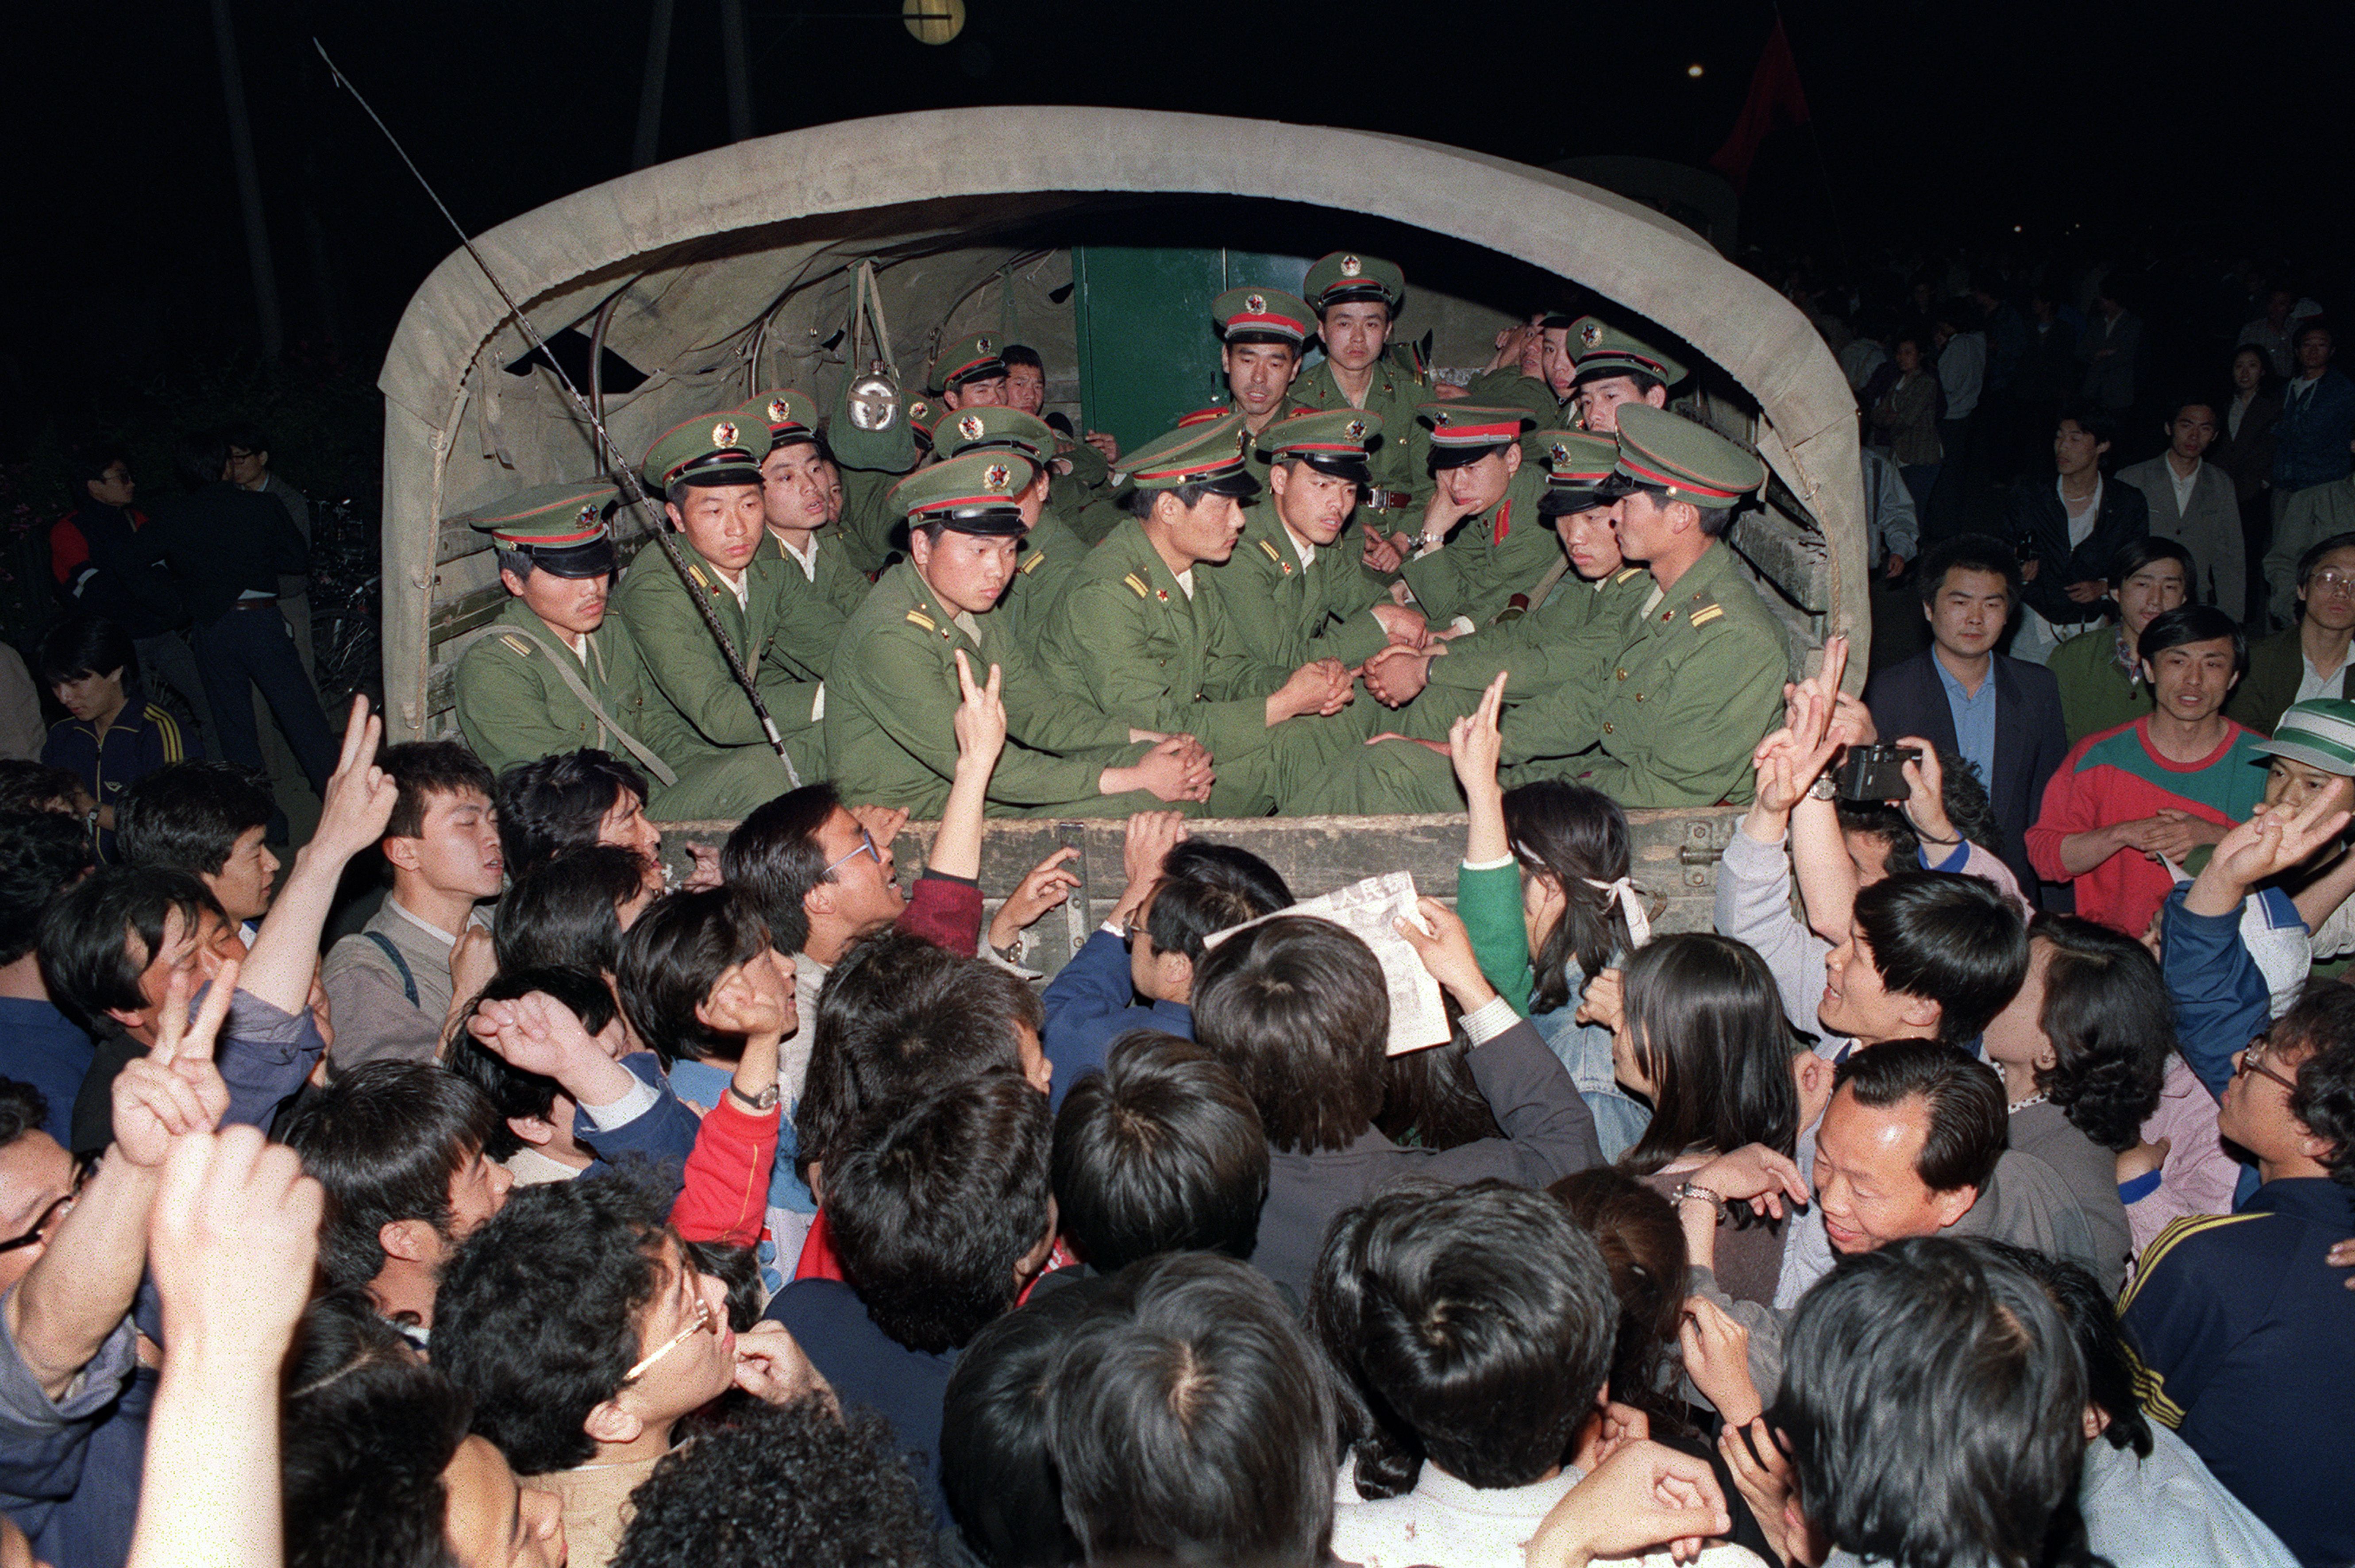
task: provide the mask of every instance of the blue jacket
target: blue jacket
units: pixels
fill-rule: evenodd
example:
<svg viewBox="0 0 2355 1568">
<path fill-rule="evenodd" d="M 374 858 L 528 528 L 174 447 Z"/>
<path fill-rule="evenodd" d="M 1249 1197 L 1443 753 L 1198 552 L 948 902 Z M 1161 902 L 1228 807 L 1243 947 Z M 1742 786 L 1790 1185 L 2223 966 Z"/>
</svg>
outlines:
<svg viewBox="0 0 2355 1568">
<path fill-rule="evenodd" d="M 575 1137 L 594 1147 L 602 1164 L 614 1165 L 634 1157 L 666 1168 L 675 1181 L 683 1180 L 684 1164 L 692 1149 L 700 1119 L 678 1099 L 654 1052 L 638 1051 L 623 1058 L 622 1065 L 657 1092 L 656 1103 L 642 1115 L 617 1127 L 600 1130 L 583 1110 L 576 1113 Z M 600 1168 L 594 1164 L 585 1175 Z"/>
<path fill-rule="evenodd" d="M 1189 1006 L 1163 1000 L 1146 1006 L 1136 1004 L 1127 948 L 1121 937 L 1099 929 L 1046 987 L 1041 996 L 1047 1019 L 1041 1050 L 1054 1070 L 1050 1102 L 1059 1109 L 1070 1087 L 1083 1076 L 1103 1069 L 1111 1041 L 1127 1029 L 1156 1029 L 1190 1040 L 1194 1037 Z"/>
<path fill-rule="evenodd" d="M 2350 432 L 2355 432 L 2355 381 L 2336 368 L 2328 368 L 2309 391 L 2297 392 L 2297 382 L 2284 389 L 2282 412 L 2274 429 L 2275 444 L 2272 479 L 2276 489 L 2288 492 L 2348 477 L 2355 460 L 2350 450 Z"/>
</svg>

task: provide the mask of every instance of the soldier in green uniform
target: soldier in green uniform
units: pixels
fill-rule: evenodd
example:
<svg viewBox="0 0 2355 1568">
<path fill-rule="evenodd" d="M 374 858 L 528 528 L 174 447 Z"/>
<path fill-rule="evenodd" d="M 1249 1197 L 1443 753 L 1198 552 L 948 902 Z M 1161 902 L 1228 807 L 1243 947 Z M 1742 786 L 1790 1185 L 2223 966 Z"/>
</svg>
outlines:
<svg viewBox="0 0 2355 1568">
<path fill-rule="evenodd" d="M 824 686 L 805 677 L 782 650 L 783 573 L 790 568 L 767 537 L 765 496 L 756 448 L 764 455 L 770 440 L 766 424 L 747 419 L 742 409 L 700 414 L 667 430 L 652 444 L 644 465 L 648 488 L 665 497 L 665 510 L 687 569 L 685 580 L 664 560 L 642 556 L 614 593 L 613 613 L 629 628 L 646 688 L 651 745 L 681 774 L 709 760 L 734 754 L 756 760 L 741 764 L 769 774 L 772 795 L 793 786 L 784 763 L 772 750 L 754 709 L 689 593 L 701 596 L 757 688 L 803 782 L 826 776 L 820 730 Z"/>
<path fill-rule="evenodd" d="M 997 350 L 997 339 L 990 334 L 975 334 L 956 339 L 943 347 L 931 367 L 930 382 L 945 410 L 955 411 L 968 407 L 1006 406 L 1008 369 Z"/>
<path fill-rule="evenodd" d="M 1209 749 L 1218 773 L 1209 805 L 1213 816 L 1263 815 L 1305 784 L 1322 761 L 1351 742 L 1343 727 L 1319 723 L 1348 704 L 1354 691 L 1349 671 L 1336 658 L 1302 665 L 1275 691 L 1214 699 L 1211 690 L 1236 688 L 1217 679 L 1212 652 L 1241 646 L 1225 629 L 1223 602 L 1202 580 L 1231 557 L 1243 526 L 1242 504 L 1259 492 L 1245 458 L 1250 439 L 1239 414 L 1173 432 L 1130 457 L 1129 518 L 1092 552 L 1069 591 L 1047 635 L 1046 653 L 1068 698 L 1141 730 L 1195 734 Z"/>
<path fill-rule="evenodd" d="M 1090 501 L 1109 494 L 1114 489 L 1111 464 L 1119 453 L 1116 439 L 1104 432 L 1087 431 L 1083 441 L 1055 431 L 1055 444 L 1049 465 L 1052 502 L 1070 520 Z M 1005 405 L 1044 421 L 1047 384 L 1043 360 L 1036 347 L 1010 342 L 1000 347 L 1000 357 L 1008 368 Z"/>
<path fill-rule="evenodd" d="M 1211 650 L 1219 669 L 1212 696 L 1263 695 L 1279 688 L 1302 665 L 1329 657 L 1353 669 L 1392 643 L 1419 649 L 1428 638 L 1422 613 L 1399 605 L 1359 567 L 1359 551 L 1340 543 L 1367 476 L 1367 449 L 1381 433 L 1378 416 L 1344 410 L 1329 411 L 1302 411 L 1270 427 L 1255 442 L 1256 455 L 1270 464 L 1267 493 L 1247 508 L 1242 535 L 1228 562 L 1202 575 L 1208 591 L 1219 596 L 1232 646 Z"/>
<path fill-rule="evenodd" d="M 1571 640 L 1579 656 L 1548 688 L 1508 709 L 1502 755 L 1510 783 L 1559 777 L 1590 784 L 1631 808 L 1703 805 L 1749 796 L 1751 752 L 1776 720 L 1789 660 L 1782 632 L 1721 540 L 1737 502 L 1764 485 L 1764 467 L 1754 455 L 1693 421 L 1638 404 L 1619 407 L 1618 459 L 1606 486 L 1622 550 L 1646 561 L 1650 588 L 1633 612 L 1590 624 Z M 1356 767 L 1332 771 L 1302 807 L 1327 811 L 1433 811 L 1453 809 L 1457 801 L 1444 743 L 1418 738 L 1369 745 Z M 1469 710 L 1456 688 L 1455 710 Z"/>
<path fill-rule="evenodd" d="M 1009 451 L 1027 458 L 1039 471 L 1031 485 L 1017 497 L 1025 528 L 1012 578 L 996 612 L 1005 627 L 1034 656 L 1055 608 L 1091 546 L 1074 531 L 1052 498 L 1047 469 L 1056 452 L 1056 432 L 1040 420 L 1012 408 L 975 407 L 958 411 L 938 427 L 943 459 L 978 451 Z"/>
<path fill-rule="evenodd" d="M 1412 418 L 1418 405 L 1431 395 L 1427 383 L 1392 360 L 1385 352 L 1404 293 L 1404 274 L 1393 262 L 1355 252 L 1332 252 L 1313 264 L 1303 289 L 1317 317 L 1326 358 L 1299 375 L 1290 389 L 1294 402 L 1321 410 L 1353 408 L 1380 417 L 1387 436 L 1369 460 L 1371 478 L 1364 502 L 1369 531 L 1388 535 L 1407 530 L 1433 492 L 1424 432 Z"/>
<path fill-rule="evenodd" d="M 1146 732 L 1065 697 L 1000 624 L 995 608 L 1013 574 L 1024 525 L 1018 499 L 1039 474 L 1028 457 L 1009 450 L 984 450 L 952 458 L 911 475 L 893 492 L 910 521 L 910 559 L 890 567 L 846 629 L 825 725 L 837 785 L 847 797 L 935 816 L 948 796 L 958 752 L 954 720 L 962 697 L 955 656 L 964 654 L 971 679 L 986 683 L 990 667 L 998 668 L 1010 741 L 989 784 L 992 814 L 1124 816 L 1173 804 L 1190 808 L 1209 796 L 1210 772 L 1208 752 L 1188 737 Z"/>
<path fill-rule="evenodd" d="M 1180 422 L 1181 427 L 1239 412 L 1254 438 L 1299 407 L 1288 394 L 1299 373 L 1306 341 L 1316 331 L 1313 315 L 1305 301 L 1280 290 L 1246 286 L 1227 291 L 1212 303 L 1212 316 L 1220 338 L 1220 365 L 1230 395 L 1229 402 L 1187 415 Z"/>
<path fill-rule="evenodd" d="M 1525 462 L 1520 439 L 1530 417 L 1519 408 L 1482 406 L 1455 401 L 1423 405 L 1420 418 L 1430 429 L 1430 462 L 1439 482 L 1399 573 L 1429 623 L 1461 634 L 1492 623 L 1520 596 L 1522 604 L 1558 558 L 1558 546 L 1540 524 L 1538 504 L 1545 485 L 1542 468 Z"/>
<path fill-rule="evenodd" d="M 1659 411 L 1667 407 L 1669 388 L 1686 377 L 1684 366 L 1636 337 L 1592 315 L 1571 324 L 1566 343 L 1573 360 L 1572 397 L 1581 427 L 1593 433 L 1608 434 L 1616 432 L 1615 410 L 1623 404 L 1640 403 Z"/>
<path fill-rule="evenodd" d="M 768 430 L 768 450 L 761 462 L 767 537 L 759 552 L 783 563 L 777 573 L 780 599 L 779 656 L 805 681 L 824 681 L 846 620 L 865 598 L 870 581 L 852 562 L 836 521 L 834 487 L 838 476 L 819 438 L 815 403 L 805 392 L 778 388 L 752 398 L 739 413 L 745 431 Z"/>
</svg>

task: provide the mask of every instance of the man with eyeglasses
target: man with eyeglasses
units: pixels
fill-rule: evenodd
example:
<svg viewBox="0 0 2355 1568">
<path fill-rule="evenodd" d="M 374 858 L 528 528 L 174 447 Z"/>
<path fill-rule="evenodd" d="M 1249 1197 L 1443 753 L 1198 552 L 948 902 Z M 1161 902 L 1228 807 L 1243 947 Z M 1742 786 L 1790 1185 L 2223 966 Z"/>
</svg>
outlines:
<svg viewBox="0 0 2355 1568">
<path fill-rule="evenodd" d="M 2355 698 L 2355 685 L 2350 679 L 2350 637 L 2355 637 L 2355 531 L 2336 533 L 2315 543 L 2296 560 L 2293 624 L 2286 630 L 2254 642 L 2250 648 L 2249 673 L 2226 709 L 2230 718 L 2270 734 L 2291 704 L 2319 697 Z"/>
<path fill-rule="evenodd" d="M 2339 792 L 2316 793 L 2300 808 L 2264 810 L 2226 837 L 2199 878 L 2173 900 L 2166 919 L 2164 970 L 2179 1006 L 2184 1055 L 2220 1097 L 2218 1134 L 2255 1163 L 2233 1213 L 2176 1220 L 2146 1249 L 2120 1311 L 2141 1360 L 2139 1382 L 2149 1414 L 2177 1431 L 2224 1484 L 2282 1538 L 2303 1563 L 2355 1560 L 2355 1445 L 2328 1437 L 2355 1404 L 2355 1297 L 2327 1253 L 2355 1237 L 2355 987 L 2316 984 L 2268 1027 L 2267 984 L 2240 936 L 2242 901 L 2249 888 L 2296 866 L 2344 829 L 2350 818 Z"/>
</svg>

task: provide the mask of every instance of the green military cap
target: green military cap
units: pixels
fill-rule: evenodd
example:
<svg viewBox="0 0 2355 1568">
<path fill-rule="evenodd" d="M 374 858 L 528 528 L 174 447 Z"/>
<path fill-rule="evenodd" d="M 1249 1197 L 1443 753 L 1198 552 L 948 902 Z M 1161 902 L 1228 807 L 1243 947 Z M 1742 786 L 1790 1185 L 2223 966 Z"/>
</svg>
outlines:
<svg viewBox="0 0 2355 1568">
<path fill-rule="evenodd" d="M 702 413 L 677 423 L 656 439 L 649 449 L 643 465 L 646 480 L 658 494 L 667 496 L 677 487 L 762 485 L 759 460 L 769 450 L 766 431 L 745 418 L 741 408 Z"/>
<path fill-rule="evenodd" d="M 932 365 L 930 377 L 932 387 L 943 391 L 953 390 L 970 381 L 1004 378 L 1008 372 L 999 354 L 999 341 L 993 334 L 968 335 L 945 345 Z"/>
<path fill-rule="evenodd" d="M 934 425 L 951 411 L 935 396 L 919 396 L 909 400 L 904 410 L 910 431 L 920 449 L 930 451 L 933 444 Z"/>
<path fill-rule="evenodd" d="M 1645 375 L 1668 386 L 1683 379 L 1687 372 L 1683 364 L 1596 316 L 1587 315 L 1570 326 L 1575 384 L 1618 376 Z"/>
<path fill-rule="evenodd" d="M 1257 454 L 1268 462 L 1296 458 L 1323 472 L 1366 484 L 1370 478 L 1367 459 L 1369 444 L 1381 439 L 1382 421 L 1379 414 L 1347 408 L 1329 411 L 1301 411 L 1266 428 L 1257 441 Z"/>
<path fill-rule="evenodd" d="M 1315 316 L 1305 301 L 1284 291 L 1256 287 L 1227 290 L 1212 303 L 1211 312 L 1224 343 L 1283 342 L 1299 348 L 1316 331 Z"/>
<path fill-rule="evenodd" d="M 1536 432 L 1528 438 L 1528 446 L 1537 453 L 1547 467 L 1547 489 L 1539 505 L 1541 517 L 1576 513 L 1609 502 L 1600 486 L 1616 469 L 1619 444 L 1613 438 L 1573 430 L 1547 430 Z"/>
<path fill-rule="evenodd" d="M 2253 742 L 2257 752 L 2288 758 L 2340 777 L 2355 776 L 2355 701 L 2339 698 L 2319 698 L 2298 702 L 2286 709 L 2269 739 Z"/>
<path fill-rule="evenodd" d="M 991 537 L 1019 537 L 1026 531 L 1018 498 L 1030 485 L 1039 470 L 1028 458 L 1015 451 L 986 450 L 952 457 L 910 475 L 892 488 L 889 498 L 914 528 L 938 524 L 952 531 Z"/>
<path fill-rule="evenodd" d="M 1637 487 L 1661 489 L 1673 497 L 1706 509 L 1724 509 L 1764 485 L 1767 472 L 1760 458 L 1713 430 L 1670 411 L 1638 403 L 1622 403 L 1617 410 L 1617 456 L 1611 488 L 1620 494 Z"/>
<path fill-rule="evenodd" d="M 1537 422 L 1527 410 L 1512 407 L 1476 405 L 1458 400 L 1425 403 L 1418 407 L 1418 418 L 1432 429 L 1431 466 L 1435 470 L 1467 465 L 1515 443 L 1524 430 Z"/>
<path fill-rule="evenodd" d="M 1308 270 L 1303 290 L 1319 315 L 1333 304 L 1356 301 L 1372 301 L 1385 304 L 1394 315 L 1402 305 L 1406 283 L 1402 271 L 1394 262 L 1360 253 L 1335 251 L 1319 260 Z"/>
<path fill-rule="evenodd" d="M 1057 443 L 1054 430 L 1041 420 L 1021 410 L 994 406 L 975 406 L 948 412 L 934 428 L 935 445 L 944 457 L 959 456 L 972 450 L 1013 450 L 1042 467 L 1056 454 Z"/>
<path fill-rule="evenodd" d="M 1153 490 L 1199 485 L 1215 493 L 1250 499 L 1260 488 L 1244 464 L 1251 439 L 1241 414 L 1231 414 L 1216 421 L 1177 428 L 1124 460 L 1122 465 L 1135 488 Z"/>
<path fill-rule="evenodd" d="M 740 410 L 740 415 L 749 428 L 766 427 L 770 439 L 761 454 L 793 443 L 815 443 L 819 438 L 819 417 L 815 399 L 797 389 L 779 388 L 757 394 Z"/>
<path fill-rule="evenodd" d="M 482 506 L 460 516 L 473 529 L 488 534 L 497 550 L 524 555 L 534 567 L 561 578 L 584 579 L 613 572 L 616 559 L 607 519 L 618 496 L 610 481 L 591 480 L 542 485 Z"/>
</svg>

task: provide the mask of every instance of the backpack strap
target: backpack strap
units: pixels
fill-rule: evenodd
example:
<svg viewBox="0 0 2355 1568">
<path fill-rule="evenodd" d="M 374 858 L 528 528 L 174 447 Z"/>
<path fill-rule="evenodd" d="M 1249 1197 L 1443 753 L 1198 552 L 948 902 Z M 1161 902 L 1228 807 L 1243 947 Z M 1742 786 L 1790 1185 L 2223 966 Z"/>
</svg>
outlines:
<svg viewBox="0 0 2355 1568">
<path fill-rule="evenodd" d="M 379 932 L 363 931 L 358 934 L 377 946 L 392 965 L 400 979 L 405 998 L 411 1007 L 420 1005 L 420 996 L 412 971 L 404 956 L 388 936 Z"/>
</svg>

